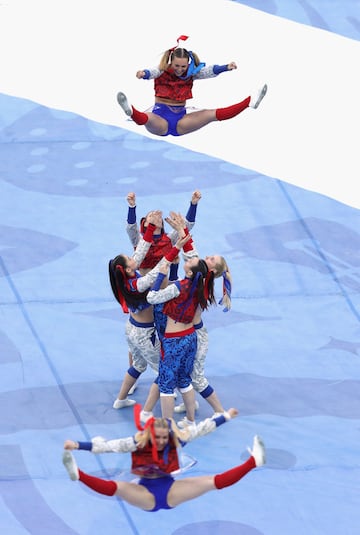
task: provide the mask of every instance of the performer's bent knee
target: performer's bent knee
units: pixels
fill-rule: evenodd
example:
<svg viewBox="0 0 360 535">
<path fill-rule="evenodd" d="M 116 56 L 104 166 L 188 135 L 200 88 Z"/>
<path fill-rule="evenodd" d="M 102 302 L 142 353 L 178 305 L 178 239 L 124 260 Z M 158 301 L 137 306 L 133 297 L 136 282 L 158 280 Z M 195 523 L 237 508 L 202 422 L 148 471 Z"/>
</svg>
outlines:
<svg viewBox="0 0 360 535">
<path fill-rule="evenodd" d="M 208 380 L 204 377 L 199 380 L 196 379 L 192 381 L 193 388 L 199 393 L 202 395 L 202 392 L 205 392 L 207 389 L 209 385 Z M 211 394 L 208 394 L 204 397 L 209 397 L 207 396 Z"/>
<path fill-rule="evenodd" d="M 205 399 L 211 395 L 214 391 L 214 390 L 208 383 L 208 386 L 203 390 L 199 392 L 201 396 Z"/>
<path fill-rule="evenodd" d="M 141 375 L 142 371 L 137 370 L 134 366 L 131 366 L 127 371 L 128 374 L 132 377 L 136 379 Z"/>
</svg>

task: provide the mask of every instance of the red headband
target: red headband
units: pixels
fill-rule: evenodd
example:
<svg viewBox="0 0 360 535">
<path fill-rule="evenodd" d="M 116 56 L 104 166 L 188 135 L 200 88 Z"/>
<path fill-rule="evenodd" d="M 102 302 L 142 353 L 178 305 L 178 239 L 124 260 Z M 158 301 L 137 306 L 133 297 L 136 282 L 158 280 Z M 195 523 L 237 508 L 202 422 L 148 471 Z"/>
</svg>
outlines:
<svg viewBox="0 0 360 535">
<path fill-rule="evenodd" d="M 182 35 L 178 37 L 177 41 L 177 45 L 169 49 L 170 52 L 173 52 L 177 47 L 178 49 L 179 43 L 180 40 L 184 41 L 188 39 L 188 36 Z"/>
<path fill-rule="evenodd" d="M 144 426 L 141 425 L 140 414 L 142 407 L 140 404 L 135 404 L 134 409 L 134 417 L 136 426 L 139 431 L 143 431 L 150 428 L 150 431 L 152 439 L 152 454 L 153 458 L 156 462 L 160 462 L 159 461 L 158 453 L 156 445 L 154 425 L 155 421 L 154 417 L 149 418 L 146 422 Z"/>
</svg>

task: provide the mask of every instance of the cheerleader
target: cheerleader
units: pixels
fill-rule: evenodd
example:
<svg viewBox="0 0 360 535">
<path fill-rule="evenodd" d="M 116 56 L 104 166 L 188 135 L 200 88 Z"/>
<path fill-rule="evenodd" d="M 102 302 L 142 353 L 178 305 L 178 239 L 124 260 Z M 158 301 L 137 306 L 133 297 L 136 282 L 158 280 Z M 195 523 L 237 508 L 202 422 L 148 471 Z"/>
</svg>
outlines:
<svg viewBox="0 0 360 535">
<path fill-rule="evenodd" d="M 212 408 L 214 411 L 214 415 L 221 414 L 224 410 L 220 400 L 214 388 L 210 385 L 205 373 L 204 365 L 208 350 L 208 331 L 202 320 L 202 312 L 199 308 L 194 318 L 194 326 L 197 336 L 197 350 L 191 375 L 193 387 Z M 230 311 L 231 305 L 231 295 L 232 283 L 230 271 L 226 261 L 221 255 L 211 255 L 205 257 L 205 261 L 209 270 L 213 272 L 215 278 L 221 278 L 223 282 L 222 287 L 222 296 L 219 302 L 223 307 L 224 312 Z M 191 411 L 189 414 L 184 403 L 181 403 L 174 408 L 175 413 L 187 412 L 186 416 L 177 424 L 180 426 L 194 424 Z M 183 253 L 184 258 L 197 258 L 198 254 L 191 241 L 186 244 L 186 252 Z M 195 402 L 195 411 L 199 408 L 198 402 Z"/>
<path fill-rule="evenodd" d="M 114 296 L 121 306 L 124 313 L 129 313 L 129 318 L 126 324 L 125 331 L 128 346 L 132 356 L 132 362 L 124 378 L 117 398 L 114 402 L 113 408 L 118 409 L 134 405 L 135 401 L 127 398 L 129 392 L 138 378 L 146 370 L 148 363 L 157 374 L 160 350 L 160 343 L 156 334 L 152 307 L 146 300 L 149 289 L 155 280 L 160 268 L 164 264 L 169 265 L 179 252 L 188 238 L 186 237 L 179 240 L 158 264 L 150 272 L 143 276 L 137 271 L 139 260 L 136 262 L 133 257 L 121 254 L 109 261 L 109 277 Z M 153 233 L 156 226 L 150 223 L 143 239 L 150 247 Z"/>
<path fill-rule="evenodd" d="M 152 235 L 152 241 L 145 257 L 139 265 L 139 271 L 141 275 L 144 275 L 154 268 L 159 261 L 167 254 L 178 239 L 178 233 L 174 229 L 169 235 L 165 232 L 163 219 L 161 217 L 161 223 L 155 229 Z M 128 208 L 126 230 L 129 238 L 134 248 L 136 249 L 148 227 L 150 221 L 149 218 L 153 212 L 150 212 L 140 220 L 140 229 L 137 223 L 136 210 L 136 194 L 130 191 L 127 196 Z M 201 198 L 201 192 L 197 190 L 192 193 L 189 207 L 184 222 L 189 232 L 195 224 L 198 203 Z M 153 306 L 154 322 L 159 339 L 161 340 L 164 333 L 166 322 L 166 318 L 162 311 L 162 304 Z M 169 277 L 163 281 L 162 286 L 165 287 L 169 281 L 176 280 L 178 275 L 178 260 L 173 262 L 170 266 Z M 129 366 L 133 365 L 132 353 L 129 350 L 128 354 L 129 362 Z M 136 382 L 128 392 L 129 396 L 135 391 L 137 383 Z"/>
<path fill-rule="evenodd" d="M 163 136 L 171 135 L 179 136 L 193 132 L 212 122 L 230 119 L 238 115 L 249 107 L 256 109 L 264 97 L 267 91 L 267 84 L 264 85 L 252 95 L 248 96 L 240 102 L 224 108 L 210 109 L 204 109 L 187 114 L 186 104 L 187 100 L 192 98 L 192 89 L 194 80 L 216 77 L 219 74 L 236 69 L 237 65 L 234 61 L 224 65 L 206 65 L 200 61 L 196 53 L 180 47 L 178 42 L 186 40 L 188 36 L 180 36 L 177 41 L 178 45 L 165 51 L 157 68 L 138 70 L 135 76 L 139 79 L 154 79 L 155 103 L 151 112 L 140 112 L 134 106 L 130 105 L 125 94 L 121 91 L 117 95 L 118 103 L 126 114 L 138 125 L 144 125 L 147 130 L 154 135 Z"/>
<path fill-rule="evenodd" d="M 162 342 L 162 357 L 159 363 L 159 372 L 158 383 L 162 415 L 164 417 L 172 417 L 174 409 L 174 392 L 176 388 L 180 391 L 188 411 L 194 416 L 195 408 L 195 398 L 191 378 L 197 347 L 197 336 L 193 325 L 193 321 L 198 307 L 205 311 L 210 305 L 215 303 L 214 294 L 214 281 L 213 274 L 208 268 L 205 260 L 194 257 L 184 263 L 185 278 L 169 285 L 165 288 L 161 288 L 162 281 L 167 274 L 168 266 L 161 266 L 155 282 L 147 296 L 148 302 L 152 304 L 164 303 L 163 312 L 167 317 L 165 332 Z M 186 241 L 190 241 L 190 235 Z"/>
<path fill-rule="evenodd" d="M 162 219 L 161 226 L 157 228 L 153 234 L 153 240 L 151 246 L 144 259 L 139 266 L 139 270 L 141 274 L 145 274 L 148 270 L 153 268 L 162 257 L 167 253 L 177 240 L 178 236 L 176 229 L 170 233 L 166 233 L 164 227 L 164 222 Z M 150 213 L 142 217 L 139 227 L 137 223 L 136 206 L 136 194 L 133 192 L 129 192 L 126 198 L 128 203 L 128 210 L 126 226 L 126 231 L 133 247 L 136 248 L 140 240 L 147 228 L 149 222 L 148 219 Z M 189 207 L 185 219 L 184 223 L 190 232 L 195 224 L 198 204 L 201 198 L 201 192 L 197 190 L 192 193 Z"/>
<path fill-rule="evenodd" d="M 224 409 L 218 396 L 214 389 L 209 383 L 205 375 L 204 365 L 208 349 L 208 332 L 202 320 L 202 311 L 199 306 L 195 314 L 193 321 L 194 328 L 197 336 L 197 348 L 192 373 L 191 371 L 192 386 L 210 405 L 214 411 L 215 416 L 224 412 Z M 220 255 L 205 256 L 205 262 L 209 271 L 212 271 L 214 278 L 222 278 L 223 284 L 223 295 L 219 302 L 224 308 L 224 313 L 231 309 L 231 288 L 232 284 L 230 271 L 225 259 Z M 155 405 L 159 398 L 159 390 L 156 380 L 151 387 L 141 415 L 141 420 L 144 422 L 152 416 L 152 412 Z M 183 402 L 174 407 L 174 413 L 181 413 L 186 412 L 186 416 L 177 424 L 181 427 L 195 423 L 195 412 L 199 407 L 198 402 L 194 400 L 194 405 L 188 406 Z M 186 235 L 186 223 L 181 215 L 171 212 L 170 217 L 166 218 L 167 223 L 171 226 L 178 232 L 183 228 Z M 183 256 L 185 260 L 199 259 L 199 255 L 191 238 L 183 247 Z"/>
<path fill-rule="evenodd" d="M 173 473 L 179 471 L 178 448 L 195 439 L 211 432 L 224 423 L 237 415 L 238 410 L 231 408 L 222 415 L 213 419 L 207 419 L 188 429 L 180 431 L 172 419 L 151 418 L 142 429 L 137 416 L 138 431 L 134 436 L 107 441 L 99 436 L 88 442 L 66 440 L 64 444 L 63 463 L 72 481 L 79 481 L 96 492 L 108 496 L 117 496 L 128 503 L 145 511 L 154 512 L 163 509 L 171 509 L 185 502 L 198 497 L 212 490 L 225 488 L 236 483 L 252 470 L 265 464 L 265 447 L 260 437 L 255 435 L 252 448 L 248 449 L 250 456 L 244 463 L 220 474 L 189 477 L 175 480 Z M 88 474 L 79 469 L 71 450 L 90 450 L 94 455 L 111 452 L 122 453 L 131 453 L 132 461 L 132 473 L 140 477 L 139 482 L 115 481 L 105 480 Z"/>
</svg>

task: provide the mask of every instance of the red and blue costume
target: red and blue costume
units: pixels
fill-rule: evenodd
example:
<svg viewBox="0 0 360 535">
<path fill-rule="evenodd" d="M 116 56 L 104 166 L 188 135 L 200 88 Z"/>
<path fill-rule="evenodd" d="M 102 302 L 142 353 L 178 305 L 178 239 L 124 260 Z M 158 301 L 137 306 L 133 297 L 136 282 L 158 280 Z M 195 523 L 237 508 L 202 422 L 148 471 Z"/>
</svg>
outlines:
<svg viewBox="0 0 360 535">
<path fill-rule="evenodd" d="M 96 454 L 115 452 L 120 453 L 131 452 L 132 462 L 131 472 L 137 475 L 141 475 L 138 484 L 144 487 L 155 496 L 155 507 L 149 512 L 153 512 L 163 509 L 171 509 L 167 502 L 167 495 L 174 482 L 173 472 L 181 471 L 178 453 L 173 437 L 170 419 L 169 422 L 169 442 L 163 451 L 156 450 L 154 439 L 146 444 L 144 448 L 138 447 L 134 436 L 125 438 L 116 439 L 108 441 L 101 437 L 96 437 L 90 442 L 78 442 L 78 449 L 90 451 Z M 185 441 L 179 440 L 181 447 L 198 437 L 206 435 L 230 419 L 229 414 L 225 414 L 212 419 L 207 418 L 188 430 L 188 437 Z M 117 486 L 114 481 L 106 481 L 87 474 L 79 470 L 79 480 L 97 492 L 110 496 L 116 494 Z M 154 436 L 154 417 L 145 425 L 151 429 L 151 435 Z"/>
<path fill-rule="evenodd" d="M 163 309 L 164 314 L 175 321 L 190 325 L 187 329 L 183 331 L 170 333 L 165 332 L 162 342 L 162 358 L 159 363 L 159 374 L 158 383 L 160 394 L 171 395 L 177 387 L 182 391 L 185 391 L 192 385 L 191 374 L 197 349 L 197 337 L 192 322 L 197 308 L 199 304 L 194 283 L 191 279 L 186 278 L 181 281 L 177 281 L 163 289 L 159 289 L 165 276 L 159 273 L 153 286 L 147 296 L 147 300 L 152 304 L 161 303 L 165 303 Z"/>
<path fill-rule="evenodd" d="M 228 65 L 213 65 L 207 66 L 203 63 L 195 67 L 191 52 L 189 52 L 191 60 L 186 75 L 182 77 L 177 76 L 172 68 L 162 71 L 158 68 L 144 69 L 145 74 L 143 79 L 154 79 L 155 98 L 178 102 L 179 105 L 168 104 L 161 102 L 156 102 L 151 111 L 155 114 L 160 116 L 168 122 L 168 130 L 165 136 L 169 135 L 178 136 L 177 127 L 179 120 L 183 118 L 187 111 L 184 103 L 189 99 L 193 98 L 192 89 L 194 80 L 210 78 L 228 70 Z"/>
</svg>

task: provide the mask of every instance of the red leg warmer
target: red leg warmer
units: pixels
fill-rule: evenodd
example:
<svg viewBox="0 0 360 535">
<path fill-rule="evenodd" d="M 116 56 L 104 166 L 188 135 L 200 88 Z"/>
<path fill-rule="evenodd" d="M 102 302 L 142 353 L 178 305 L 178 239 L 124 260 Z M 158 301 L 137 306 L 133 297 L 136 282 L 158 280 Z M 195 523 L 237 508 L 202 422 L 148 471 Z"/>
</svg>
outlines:
<svg viewBox="0 0 360 535">
<path fill-rule="evenodd" d="M 139 111 L 132 106 L 132 108 L 133 112 L 131 117 L 136 124 L 141 125 L 145 125 L 149 119 L 147 114 Z"/>
<path fill-rule="evenodd" d="M 93 490 L 99 493 L 109 496 L 113 496 L 116 492 L 117 488 L 117 484 L 113 481 L 109 481 L 98 478 L 87 474 L 79 470 L 79 480 Z"/>
<path fill-rule="evenodd" d="M 216 109 L 216 117 L 218 121 L 226 120 L 232 118 L 236 116 L 249 107 L 251 97 L 250 96 L 241 102 L 225 108 L 220 108 Z"/>
<path fill-rule="evenodd" d="M 247 474 L 247 473 L 257 466 L 253 457 L 250 457 L 246 462 L 241 465 L 227 471 L 221 474 L 216 475 L 214 479 L 214 483 L 217 489 L 221 489 L 232 485 L 236 483 Z"/>
</svg>

